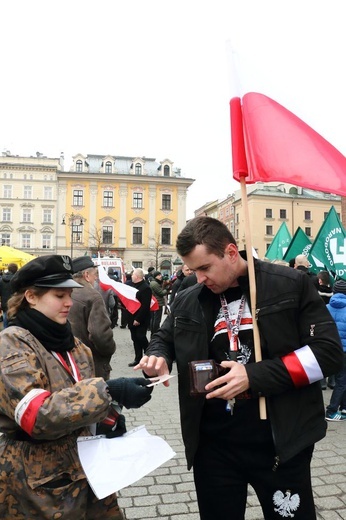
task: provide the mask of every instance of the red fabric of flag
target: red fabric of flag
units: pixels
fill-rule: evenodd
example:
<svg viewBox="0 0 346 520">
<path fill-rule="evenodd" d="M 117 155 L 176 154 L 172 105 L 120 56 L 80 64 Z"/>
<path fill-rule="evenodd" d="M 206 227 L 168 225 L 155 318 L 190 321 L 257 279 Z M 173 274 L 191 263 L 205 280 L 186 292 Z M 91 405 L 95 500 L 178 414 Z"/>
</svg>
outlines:
<svg viewBox="0 0 346 520">
<path fill-rule="evenodd" d="M 232 134 L 232 156 L 239 154 L 234 146 L 234 141 L 239 142 L 244 138 L 247 164 L 248 164 L 248 174 L 244 173 L 244 168 L 238 167 L 244 162 L 239 151 L 240 157 L 233 159 L 235 166 L 233 176 L 238 182 L 243 175 L 246 183 L 281 181 L 321 191 L 342 195 L 346 195 L 346 158 L 330 143 L 294 114 L 272 99 L 262 94 L 256 93 L 247 93 L 242 100 L 242 117 L 239 125 L 232 124 L 232 132 L 243 132 L 236 139 Z M 231 124 L 235 117 L 234 113 L 237 109 L 237 102 L 233 104 L 231 100 Z M 239 119 L 239 113 L 235 116 Z"/>
</svg>

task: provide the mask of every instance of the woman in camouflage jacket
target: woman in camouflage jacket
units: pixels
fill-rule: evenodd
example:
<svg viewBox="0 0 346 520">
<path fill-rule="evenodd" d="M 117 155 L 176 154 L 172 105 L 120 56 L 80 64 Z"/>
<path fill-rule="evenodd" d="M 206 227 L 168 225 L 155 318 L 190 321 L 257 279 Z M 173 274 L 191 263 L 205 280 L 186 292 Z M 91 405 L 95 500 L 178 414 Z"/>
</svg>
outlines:
<svg viewBox="0 0 346 520">
<path fill-rule="evenodd" d="M 15 293 L 9 303 L 10 326 L 0 334 L 0 444 L 0 519 L 5 520 L 68 520 L 123 519 L 115 493 L 100 501 L 94 495 L 87 481 L 78 457 L 77 438 L 81 435 L 93 435 L 93 424 L 104 420 L 108 416 L 111 400 L 115 399 L 111 384 L 121 383 L 123 392 L 127 382 L 132 380 L 123 378 L 106 382 L 100 377 L 94 377 L 94 366 L 91 350 L 73 336 L 67 318 L 72 302 L 71 297 L 72 287 L 79 287 L 70 274 L 71 262 L 69 258 L 53 255 L 36 259 L 20 269 L 14 278 Z M 122 403 L 129 407 L 137 407 L 150 399 L 150 388 L 139 404 L 132 399 Z"/>
</svg>

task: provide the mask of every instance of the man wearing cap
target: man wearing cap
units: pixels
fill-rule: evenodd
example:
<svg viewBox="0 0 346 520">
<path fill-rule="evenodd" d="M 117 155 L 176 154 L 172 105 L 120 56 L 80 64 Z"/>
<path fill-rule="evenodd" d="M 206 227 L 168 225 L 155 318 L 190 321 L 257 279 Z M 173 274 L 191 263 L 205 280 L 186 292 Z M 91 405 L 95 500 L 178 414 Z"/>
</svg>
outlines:
<svg viewBox="0 0 346 520">
<path fill-rule="evenodd" d="M 69 314 L 69 320 L 71 324 L 73 333 L 78 338 L 91 349 L 93 356 L 95 367 L 95 375 L 104 378 L 105 380 L 109 379 L 111 369 L 110 360 L 115 351 L 116 347 L 111 326 L 111 321 L 109 317 L 101 294 L 94 288 L 94 284 L 97 278 L 97 268 L 94 264 L 90 256 L 82 256 L 72 260 L 73 269 L 74 273 L 73 278 L 84 287 L 84 291 L 73 291 L 72 295 L 73 305 Z"/>
<path fill-rule="evenodd" d="M 150 287 L 152 291 L 153 296 L 155 296 L 159 305 L 159 309 L 153 312 L 151 323 L 151 334 L 154 334 L 160 327 L 162 316 L 163 308 L 165 304 L 165 300 L 164 298 L 167 294 L 169 290 L 162 288 L 162 275 L 160 271 L 155 271 L 151 274 L 153 278 L 150 283 Z"/>
</svg>

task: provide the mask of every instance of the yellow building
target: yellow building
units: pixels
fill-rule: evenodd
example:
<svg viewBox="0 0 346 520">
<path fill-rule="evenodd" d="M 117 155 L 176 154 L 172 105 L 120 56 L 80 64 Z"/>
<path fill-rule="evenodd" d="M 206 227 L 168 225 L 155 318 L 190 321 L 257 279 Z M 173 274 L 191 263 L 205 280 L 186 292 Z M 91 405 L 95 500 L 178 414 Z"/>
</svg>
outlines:
<svg viewBox="0 0 346 520">
<path fill-rule="evenodd" d="M 145 271 L 151 265 L 167 274 L 173 272 L 173 263 L 176 258 L 175 242 L 178 234 L 186 223 L 186 201 L 187 189 L 193 183 L 193 179 L 181 177 L 181 173 L 170 160 L 166 159 L 159 163 L 150 158 L 90 155 L 84 156 L 80 154 L 73 157 L 73 163 L 68 171 L 60 171 L 58 177 L 58 216 L 57 251 L 74 257 L 86 254 L 119 256 L 123 258 L 126 270 L 130 270 L 134 267 L 142 267 Z"/>
</svg>

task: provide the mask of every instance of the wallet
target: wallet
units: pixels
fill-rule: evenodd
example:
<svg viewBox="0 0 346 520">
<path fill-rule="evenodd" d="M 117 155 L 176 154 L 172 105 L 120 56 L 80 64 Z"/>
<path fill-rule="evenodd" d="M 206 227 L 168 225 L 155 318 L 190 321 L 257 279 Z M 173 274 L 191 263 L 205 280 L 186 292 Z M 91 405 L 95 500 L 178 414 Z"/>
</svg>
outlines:
<svg viewBox="0 0 346 520">
<path fill-rule="evenodd" d="M 193 361 L 188 363 L 189 367 L 190 383 L 190 395 L 205 395 L 209 392 L 205 388 L 206 385 L 215 379 L 219 377 L 228 373 L 229 369 L 224 367 L 217 363 L 212 359 L 207 360 Z"/>
</svg>

